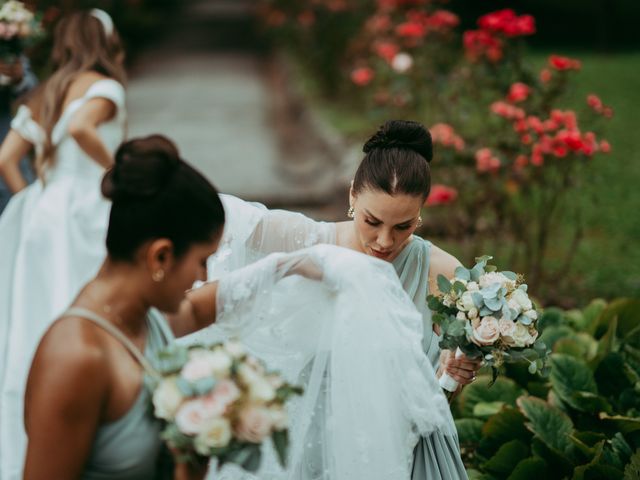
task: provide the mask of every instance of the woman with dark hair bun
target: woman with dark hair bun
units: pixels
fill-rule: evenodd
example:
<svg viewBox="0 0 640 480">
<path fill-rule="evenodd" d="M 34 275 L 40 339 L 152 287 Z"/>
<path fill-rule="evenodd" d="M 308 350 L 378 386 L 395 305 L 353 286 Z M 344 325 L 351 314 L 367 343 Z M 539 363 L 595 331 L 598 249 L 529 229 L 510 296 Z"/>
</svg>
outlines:
<svg viewBox="0 0 640 480">
<path fill-rule="evenodd" d="M 429 194 L 431 185 L 430 165 L 433 155 L 433 147 L 430 132 L 422 125 L 414 121 L 394 120 L 385 123 L 362 147 L 365 155 L 356 172 L 350 191 L 349 221 L 334 223 L 316 222 L 300 214 L 279 210 L 268 210 L 261 205 L 248 203 L 228 195 L 221 195 L 227 212 L 228 226 L 220 250 L 225 252 L 210 260 L 210 273 L 214 276 L 241 266 L 271 252 L 279 251 L 288 252 L 320 243 L 333 244 L 351 249 L 391 263 L 395 269 L 404 289 L 412 299 L 423 319 L 422 348 L 439 376 L 445 372 L 462 385 L 473 381 L 480 364 L 465 357 L 457 358 L 449 351 L 439 351 L 439 342 L 426 301 L 429 292 L 437 292 L 437 276 L 442 274 L 450 278 L 460 263 L 456 258 L 414 233 L 422 222 L 420 212 Z M 437 434 L 419 440 L 415 450 L 412 478 L 416 480 L 466 478 L 465 469 L 460 458 L 457 437 Z"/>
<path fill-rule="evenodd" d="M 175 322 L 171 327 L 158 311 L 175 312 L 194 282 L 206 279 L 206 260 L 216 249 L 224 227 L 225 214 L 216 190 L 204 177 L 181 159 L 174 144 L 165 137 L 155 135 L 125 142 L 116 150 L 114 167 L 103 177 L 102 192 L 112 203 L 107 238 L 107 257 L 95 278 L 85 285 L 69 309 L 58 318 L 44 335 L 36 352 L 28 379 L 25 400 L 25 423 L 28 439 L 24 479 L 89 479 L 153 479 L 157 473 L 156 466 L 161 455 L 160 424 L 150 415 L 147 403 L 149 394 L 142 386 L 143 371 L 151 369 L 145 355 L 153 355 L 174 339 L 206 325 Z M 174 478 L 201 478 L 204 472 L 189 472 L 187 466 L 178 464 Z"/>
</svg>

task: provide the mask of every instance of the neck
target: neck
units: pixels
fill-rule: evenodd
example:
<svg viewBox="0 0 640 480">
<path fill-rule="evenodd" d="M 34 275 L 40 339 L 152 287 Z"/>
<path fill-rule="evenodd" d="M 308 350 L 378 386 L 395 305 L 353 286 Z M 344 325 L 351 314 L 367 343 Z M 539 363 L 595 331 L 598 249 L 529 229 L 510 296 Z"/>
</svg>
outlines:
<svg viewBox="0 0 640 480">
<path fill-rule="evenodd" d="M 146 328 L 146 316 L 150 305 L 146 299 L 140 286 L 143 283 L 139 277 L 136 267 L 122 262 L 116 262 L 106 259 L 96 277 L 86 285 L 78 298 L 77 305 L 89 308 L 132 335 L 136 335 Z"/>
<path fill-rule="evenodd" d="M 354 221 L 345 221 L 336 223 L 336 245 L 363 253 L 365 253 L 357 239 Z"/>
</svg>

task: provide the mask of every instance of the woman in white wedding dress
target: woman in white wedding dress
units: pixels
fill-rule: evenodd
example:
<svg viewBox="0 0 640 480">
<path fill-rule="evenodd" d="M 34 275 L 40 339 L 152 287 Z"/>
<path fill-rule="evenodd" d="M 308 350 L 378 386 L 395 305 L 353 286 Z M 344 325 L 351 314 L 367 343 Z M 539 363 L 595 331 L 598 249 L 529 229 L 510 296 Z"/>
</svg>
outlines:
<svg viewBox="0 0 640 480">
<path fill-rule="evenodd" d="M 110 205 L 101 195 L 100 182 L 106 168 L 111 165 L 113 152 L 123 139 L 125 128 L 124 53 L 110 17 L 100 10 L 73 13 L 59 21 L 55 33 L 52 60 L 55 71 L 26 104 L 21 106 L 11 125 L 11 130 L 0 149 L 0 172 L 11 189 L 16 192 L 0 219 L 0 426 L 0 479 L 11 480 L 17 479 L 24 454 L 25 436 L 22 421 L 24 385 L 35 347 L 48 326 L 68 305 L 81 288 L 97 271 L 106 254 L 104 243 Z M 34 149 L 38 180 L 28 188 L 19 173 L 18 160 Z"/>
</svg>

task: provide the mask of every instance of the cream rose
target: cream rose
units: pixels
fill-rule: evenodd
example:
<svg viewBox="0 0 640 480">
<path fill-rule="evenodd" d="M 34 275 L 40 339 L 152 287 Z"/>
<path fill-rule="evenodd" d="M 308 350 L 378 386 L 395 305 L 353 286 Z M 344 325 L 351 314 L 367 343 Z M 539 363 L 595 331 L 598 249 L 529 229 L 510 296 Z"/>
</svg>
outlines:
<svg viewBox="0 0 640 480">
<path fill-rule="evenodd" d="M 228 420 L 224 418 L 215 418 L 206 422 L 202 431 L 197 436 L 194 442 L 195 450 L 202 455 L 206 456 L 210 456 L 210 449 L 215 448 L 221 448 L 228 445 L 232 437 L 232 433 L 231 426 Z"/>
<path fill-rule="evenodd" d="M 245 355 L 246 351 L 242 343 L 236 340 L 230 340 L 224 344 L 224 348 L 231 357 L 237 359 Z"/>
<path fill-rule="evenodd" d="M 537 312 L 535 310 L 531 309 L 524 312 L 524 315 L 528 317 L 532 320 L 534 321 L 537 320 L 538 316 Z"/>
<path fill-rule="evenodd" d="M 263 378 L 259 378 L 252 382 L 249 386 L 249 397 L 253 400 L 264 403 L 269 402 L 274 399 L 276 395 L 276 391 L 267 379 Z"/>
<path fill-rule="evenodd" d="M 503 286 L 510 282 L 510 280 L 502 274 L 498 272 L 490 272 L 481 276 L 479 282 L 480 287 L 484 288 L 497 283 Z"/>
<path fill-rule="evenodd" d="M 479 287 L 478 283 L 474 281 L 471 281 L 467 283 L 466 288 L 469 292 L 479 291 Z"/>
<path fill-rule="evenodd" d="M 234 382 L 227 380 L 223 380 L 216 385 L 212 393 L 224 406 L 228 405 L 232 403 L 240 397 L 240 391 Z"/>
<path fill-rule="evenodd" d="M 499 338 L 500 334 L 498 320 L 494 317 L 488 316 L 483 318 L 478 326 L 473 329 L 473 335 L 471 339 L 472 342 L 480 346 L 491 345 Z"/>
<path fill-rule="evenodd" d="M 264 438 L 270 434 L 272 426 L 272 422 L 270 413 L 268 409 L 260 407 L 251 406 L 242 410 L 239 414 L 238 422 L 236 425 L 235 431 L 237 439 L 253 443 L 260 443 Z"/>
<path fill-rule="evenodd" d="M 464 292 L 461 297 L 456 304 L 457 308 L 462 311 L 468 311 L 475 307 L 475 304 L 473 300 L 471 292 Z"/>
<path fill-rule="evenodd" d="M 529 332 L 529 328 L 521 323 L 517 321 L 515 329 L 512 336 L 514 343 L 516 347 L 524 347 L 530 345 L 532 342 L 533 344 L 532 337 Z"/>
<path fill-rule="evenodd" d="M 184 399 L 182 394 L 176 383 L 177 376 L 173 376 L 163 379 L 162 381 L 155 391 L 152 400 L 154 406 L 155 416 L 167 420 L 171 420 L 180 406 Z"/>
<path fill-rule="evenodd" d="M 479 314 L 478 310 L 474 307 L 475 308 L 470 309 L 467 315 L 469 319 L 471 319 L 472 320 L 477 318 Z"/>
<path fill-rule="evenodd" d="M 498 322 L 500 334 L 505 343 L 510 346 L 514 346 L 513 334 L 515 333 L 516 323 L 506 318 L 503 318 Z"/>
<path fill-rule="evenodd" d="M 193 382 L 213 376 L 213 370 L 210 364 L 207 360 L 205 356 L 197 356 L 188 361 L 183 367 L 180 374 L 184 379 Z"/>
</svg>

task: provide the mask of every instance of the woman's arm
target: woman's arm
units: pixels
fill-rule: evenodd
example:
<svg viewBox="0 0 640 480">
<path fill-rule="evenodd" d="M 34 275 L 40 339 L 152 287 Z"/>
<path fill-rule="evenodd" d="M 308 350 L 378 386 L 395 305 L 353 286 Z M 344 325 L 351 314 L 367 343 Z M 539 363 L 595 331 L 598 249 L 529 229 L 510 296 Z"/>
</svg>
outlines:
<svg viewBox="0 0 640 480">
<path fill-rule="evenodd" d="M 454 352 L 447 350 L 442 350 L 440 356 L 439 368 L 436 376 L 440 377 L 444 371 L 462 386 L 471 383 L 475 378 L 477 370 L 481 367 L 481 360 L 472 360 L 464 356 L 456 358 Z M 437 279 L 438 275 L 443 275 L 449 279 L 453 277 L 456 268 L 462 265 L 457 258 L 445 251 L 434 245 L 432 245 L 431 260 L 429 276 L 429 291 L 435 294 L 440 293 L 437 284 Z M 436 333 L 441 334 L 438 330 Z"/>
<path fill-rule="evenodd" d="M 74 114 L 69 124 L 68 131 L 84 152 L 97 163 L 105 168 L 109 168 L 113 163 L 113 157 L 100 137 L 97 129 L 99 125 L 113 118 L 116 112 L 116 106 L 112 101 L 101 97 L 97 97 L 89 100 Z"/>
<path fill-rule="evenodd" d="M 182 302 L 178 311 L 174 314 L 167 314 L 167 319 L 175 336 L 179 338 L 207 327 L 216 321 L 216 301 L 218 286 L 218 282 L 216 281 L 204 285 L 198 288 L 188 291 L 185 298 Z"/>
<path fill-rule="evenodd" d="M 32 144 L 13 130 L 10 130 L 0 148 L 0 175 L 3 179 L 11 192 L 15 193 L 25 188 L 28 185 L 20 170 L 19 165 L 21 160 L 32 148 Z"/>
<path fill-rule="evenodd" d="M 25 425 L 28 436 L 28 443 L 23 480 L 76 479 L 80 478 L 94 440 L 109 387 L 103 354 L 97 347 L 86 346 L 77 341 L 69 342 L 65 331 L 54 326 L 44 338 L 34 358 L 28 381 L 25 399 Z"/>
</svg>

